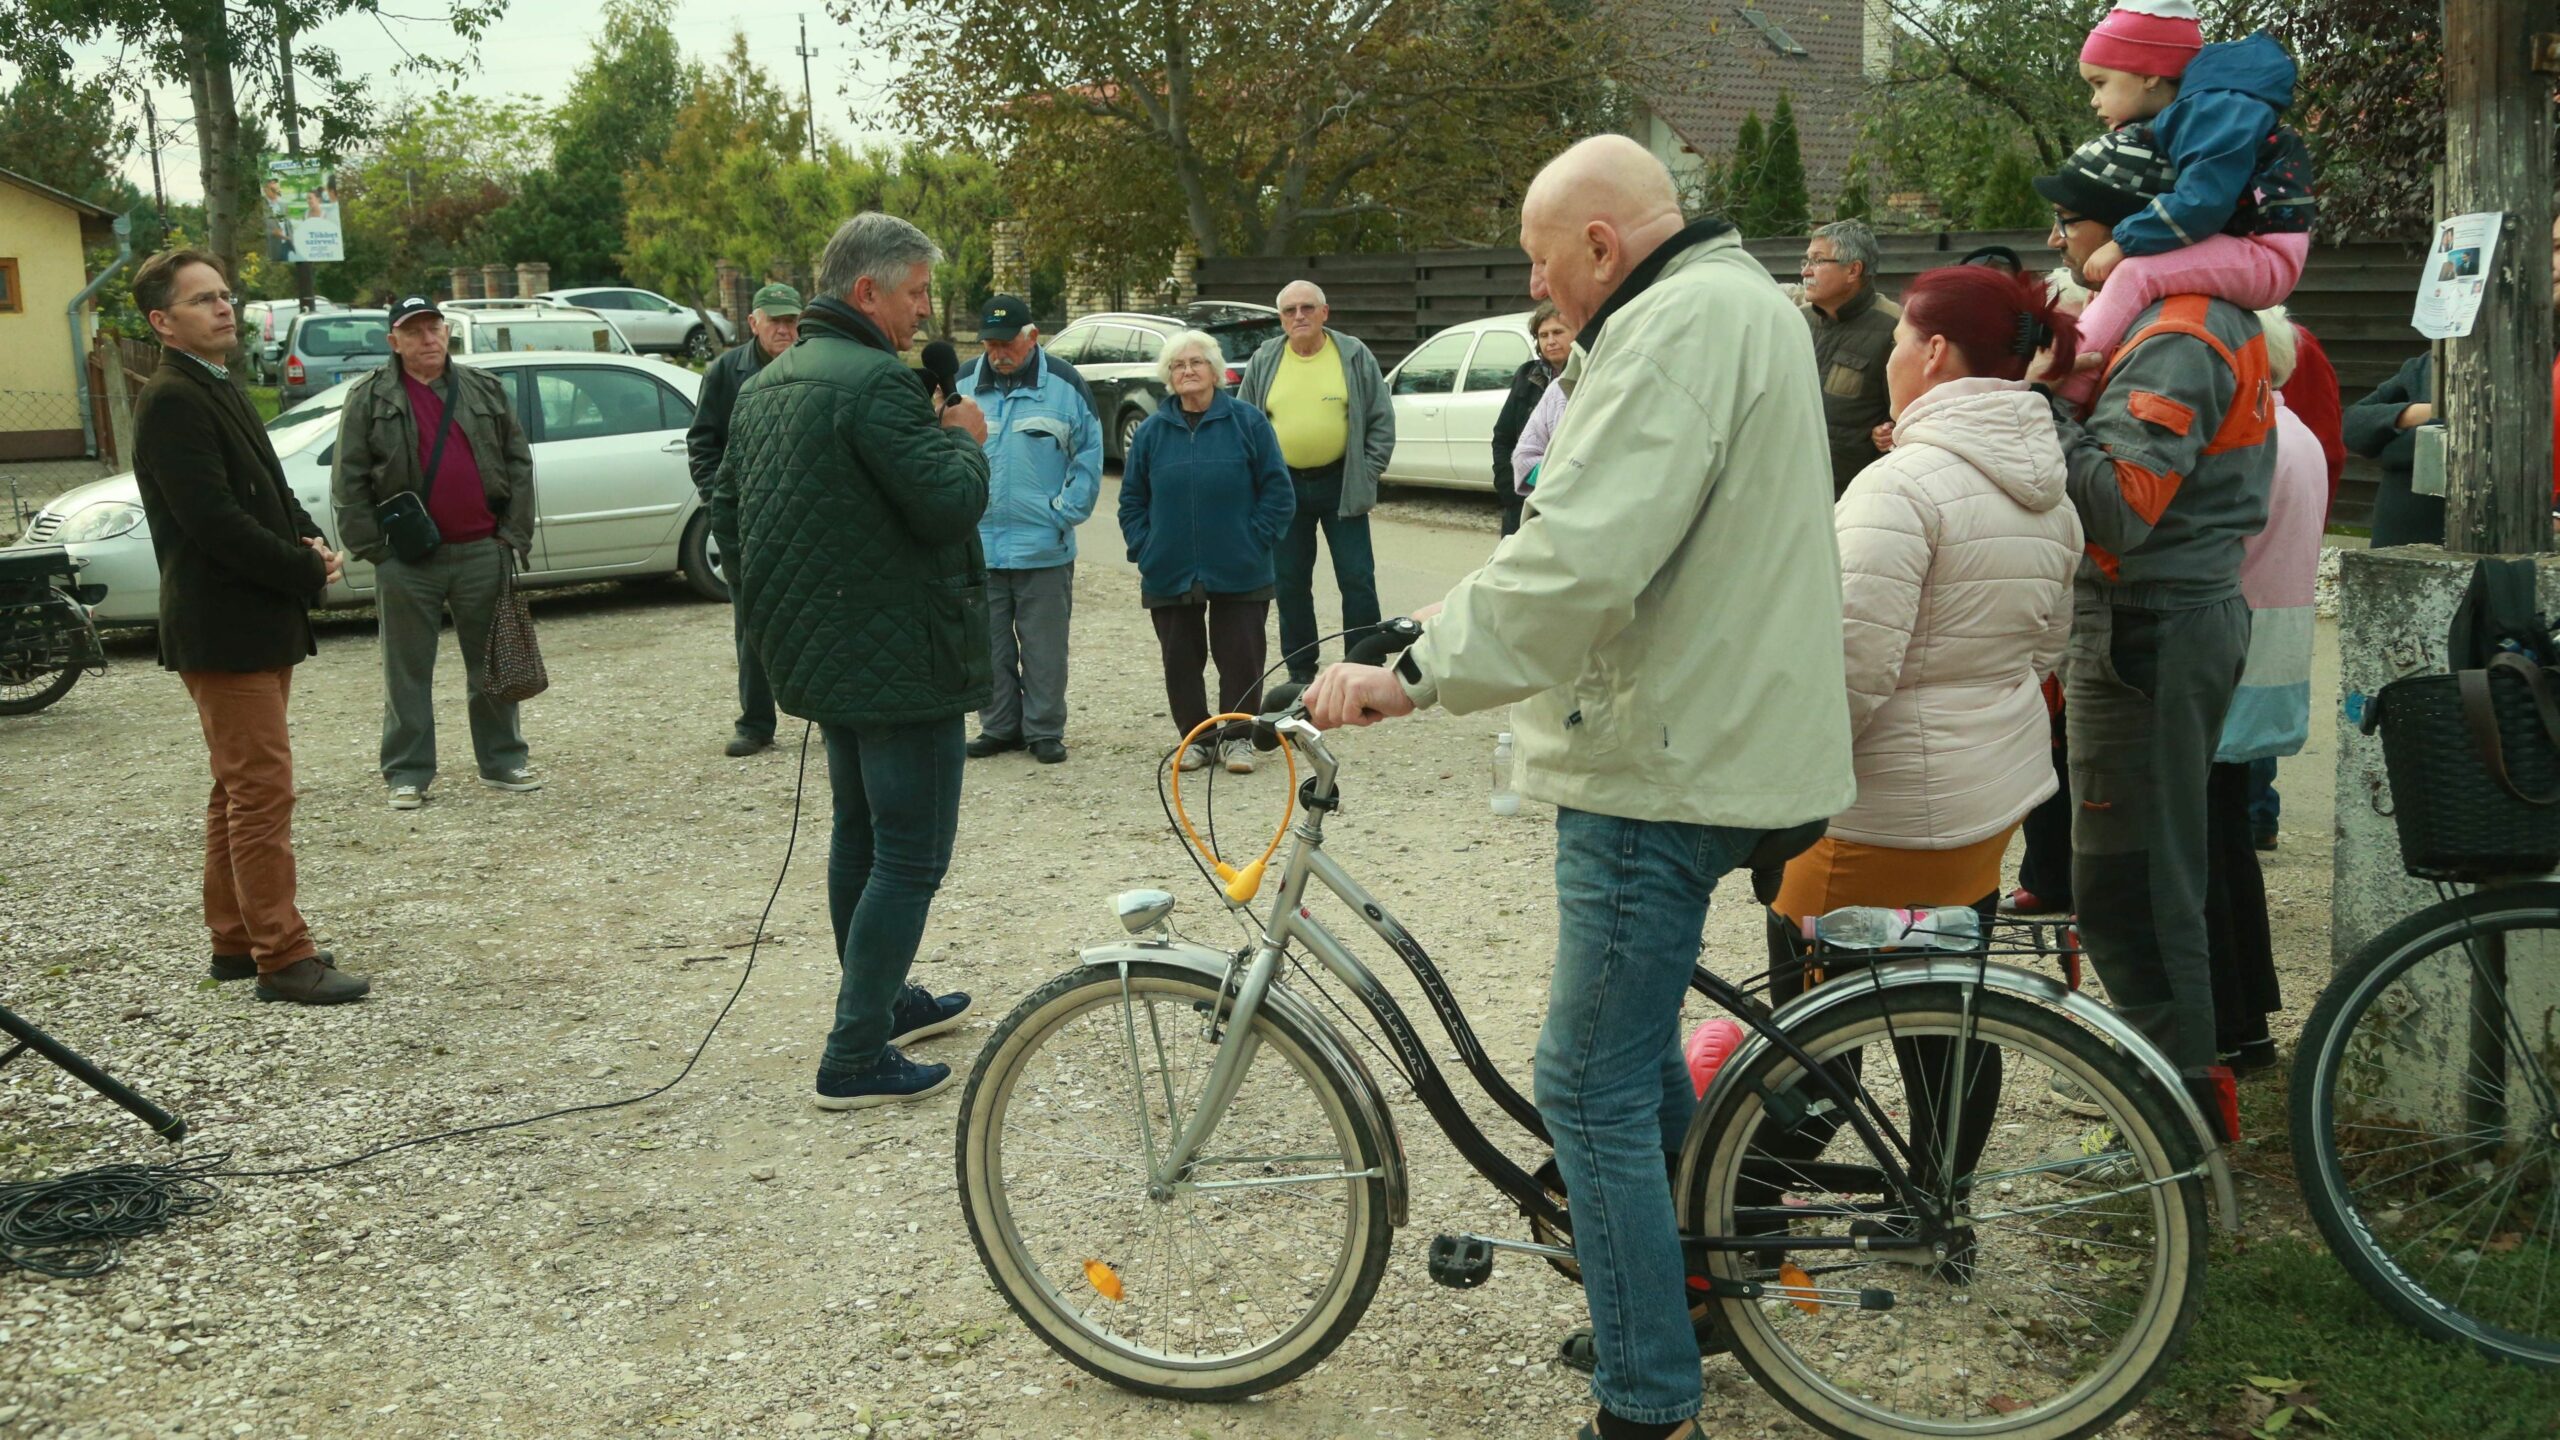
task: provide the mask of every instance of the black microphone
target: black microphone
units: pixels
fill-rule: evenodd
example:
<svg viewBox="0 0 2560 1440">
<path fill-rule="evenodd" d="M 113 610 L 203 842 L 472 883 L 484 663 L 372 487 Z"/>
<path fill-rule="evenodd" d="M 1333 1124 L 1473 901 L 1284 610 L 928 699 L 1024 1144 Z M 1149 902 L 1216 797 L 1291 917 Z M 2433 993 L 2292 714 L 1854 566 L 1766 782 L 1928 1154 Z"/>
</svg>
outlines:
<svg viewBox="0 0 2560 1440">
<path fill-rule="evenodd" d="M 922 347 L 921 366 L 935 395 L 938 408 L 948 408 L 957 401 L 956 386 L 959 364 L 956 349 L 948 339 L 937 339 Z"/>
</svg>

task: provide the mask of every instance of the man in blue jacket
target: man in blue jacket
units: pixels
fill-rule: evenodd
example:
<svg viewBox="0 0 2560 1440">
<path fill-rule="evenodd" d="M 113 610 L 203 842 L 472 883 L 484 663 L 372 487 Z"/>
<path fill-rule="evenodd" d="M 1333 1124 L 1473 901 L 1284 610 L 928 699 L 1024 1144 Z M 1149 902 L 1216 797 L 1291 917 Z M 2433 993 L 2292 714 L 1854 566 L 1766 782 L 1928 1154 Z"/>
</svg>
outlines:
<svg viewBox="0 0 2560 1440">
<path fill-rule="evenodd" d="M 988 504 L 978 526 L 989 572 L 989 627 L 994 690 L 979 716 L 980 732 L 965 748 L 972 759 L 1025 748 L 1042 764 L 1063 763 L 1069 635 L 1076 548 L 1074 529 L 1090 517 L 1097 503 L 1103 455 L 1101 428 L 1088 385 L 1073 368 L 1040 350 L 1028 303 L 1014 295 L 997 295 L 983 311 L 980 334 L 986 353 L 960 373 L 956 392 L 975 401 L 987 417 Z"/>
</svg>

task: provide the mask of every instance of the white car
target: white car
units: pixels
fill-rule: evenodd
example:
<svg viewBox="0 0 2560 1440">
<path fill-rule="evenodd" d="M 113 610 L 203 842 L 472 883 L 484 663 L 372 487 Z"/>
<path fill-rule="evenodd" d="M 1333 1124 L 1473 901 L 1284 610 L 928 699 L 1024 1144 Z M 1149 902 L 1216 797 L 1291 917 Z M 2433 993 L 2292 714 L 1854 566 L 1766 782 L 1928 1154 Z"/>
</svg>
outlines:
<svg viewBox="0 0 2560 1440">
<path fill-rule="evenodd" d="M 685 447 L 700 377 L 679 367 L 615 353 L 536 352 L 477 355 L 469 363 L 506 381 L 533 453 L 538 511 L 531 566 L 519 579 L 530 587 L 679 573 L 705 598 L 727 599 L 707 512 L 692 483 Z M 93 612 L 101 626 L 155 626 L 159 617 L 158 570 L 135 478 L 129 472 L 65 492 L 36 513 L 20 546 L 60 545 L 85 563 L 82 585 L 106 587 Z M 330 469 L 350 382 L 322 392 L 267 425 L 291 490 L 336 547 L 337 527 L 330 501 Z M 352 558 L 321 601 L 326 608 L 367 604 L 374 598 L 374 567 Z"/>
<path fill-rule="evenodd" d="M 452 355 L 458 358 L 474 358 L 490 354 L 523 351 L 562 351 L 629 355 L 636 352 L 612 321 L 595 311 L 562 306 L 521 304 L 486 306 L 446 313 Z"/>
<path fill-rule="evenodd" d="M 1516 371 L 1535 351 L 1526 311 L 1455 325 L 1437 333 L 1405 357 L 1386 378 L 1397 431 L 1395 447 L 1383 478 L 1386 482 L 1491 492 L 1493 484 L 1492 433 Z"/>
<path fill-rule="evenodd" d="M 615 323 L 634 348 L 640 350 L 679 353 L 696 360 L 709 360 L 720 348 L 736 342 L 736 328 L 716 310 L 708 313 L 717 341 L 703 332 L 702 321 L 693 309 L 646 290 L 630 287 L 582 287 L 542 292 L 534 298 L 557 304 L 600 311 Z"/>
</svg>

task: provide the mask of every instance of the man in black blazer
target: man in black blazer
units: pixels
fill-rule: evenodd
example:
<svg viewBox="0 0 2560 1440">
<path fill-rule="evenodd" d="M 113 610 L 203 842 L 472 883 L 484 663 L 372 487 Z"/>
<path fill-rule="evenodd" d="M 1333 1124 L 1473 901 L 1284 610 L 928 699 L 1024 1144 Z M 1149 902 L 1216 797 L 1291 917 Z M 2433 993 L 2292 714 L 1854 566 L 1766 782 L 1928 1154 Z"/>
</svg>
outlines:
<svg viewBox="0 0 2560 1440">
<path fill-rule="evenodd" d="M 152 256 L 136 273 L 132 293 L 164 347 L 160 365 L 140 394 L 134 416 L 136 477 L 161 574 L 159 640 L 161 664 L 179 673 L 197 707 L 212 766 L 203 892 L 216 980 L 255 978 L 258 999 L 332 1005 L 361 998 L 370 982 L 337 969 L 332 953 L 316 948 L 296 904 L 291 828 L 294 794 L 287 710 L 293 667 L 317 651 L 307 613 L 343 564 L 293 495 L 255 410 L 225 368 L 236 339 L 235 300 L 217 256 L 181 249 Z"/>
</svg>

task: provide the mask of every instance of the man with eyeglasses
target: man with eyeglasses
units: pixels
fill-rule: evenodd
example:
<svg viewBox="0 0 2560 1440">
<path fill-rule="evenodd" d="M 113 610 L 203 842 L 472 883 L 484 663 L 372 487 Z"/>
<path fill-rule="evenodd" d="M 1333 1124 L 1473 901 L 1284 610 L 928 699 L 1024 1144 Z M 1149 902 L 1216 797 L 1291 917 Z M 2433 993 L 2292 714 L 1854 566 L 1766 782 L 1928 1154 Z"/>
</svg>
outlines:
<svg viewBox="0 0 2560 1440">
<path fill-rule="evenodd" d="M 1836 500 L 1852 479 L 1883 452 L 1878 432 L 1890 422 L 1885 369 L 1899 315 L 1898 307 L 1874 290 L 1873 276 L 1880 254 L 1874 235 L 1862 221 L 1844 220 L 1820 227 L 1809 241 L 1800 269 L 1804 313 L 1811 328 L 1823 398 Z"/>
<path fill-rule="evenodd" d="M 1303 279 L 1284 287 L 1276 300 L 1285 334 L 1260 346 L 1247 365 L 1238 396 L 1269 416 L 1292 479 L 1297 509 L 1274 557 L 1283 661 L 1293 682 L 1310 682 L 1317 668 L 1319 629 L 1312 590 L 1319 529 L 1330 552 L 1342 604 L 1345 651 L 1363 641 L 1380 619 L 1368 514 L 1377 499 L 1378 478 L 1394 453 L 1395 421 L 1380 366 L 1363 342 L 1329 327 L 1329 308 L 1322 289 Z"/>
<path fill-rule="evenodd" d="M 2178 1064 L 2202 1098 L 2229 1081 L 2218 1060 L 2205 914 L 2208 771 L 2247 656 L 2251 619 L 2239 580 L 2244 542 L 2265 525 L 2275 462 L 2273 388 L 2263 329 L 2255 314 L 2222 298 L 2186 293 L 2148 306 L 2107 361 L 2103 388 L 2084 412 L 2056 396 L 2054 408 L 2067 468 L 2066 488 L 2087 530 L 2063 683 L 2071 789 L 2078 803 L 2073 830 L 2073 893 L 2087 950 L 2119 1011 Z M 2085 285 L 2088 259 L 2110 242 L 2112 227 L 2175 183 L 2174 168 L 2139 127 L 2126 127 L 2085 145 L 2034 187 L 2056 206 L 2049 242 Z"/>
<path fill-rule="evenodd" d="M 317 651 L 307 613 L 343 567 L 289 487 L 262 424 L 227 368 L 236 346 L 236 301 L 217 256 L 185 248 L 151 256 L 135 274 L 132 294 L 163 346 L 162 359 L 135 406 L 135 475 L 161 577 L 158 641 L 161 664 L 179 674 L 196 706 L 212 769 L 202 892 L 215 981 L 255 979 L 258 999 L 324 1006 L 362 998 L 370 982 L 336 969 L 333 953 L 316 947 L 298 907 L 291 829 L 295 798 L 287 709 L 294 666 Z"/>
</svg>

